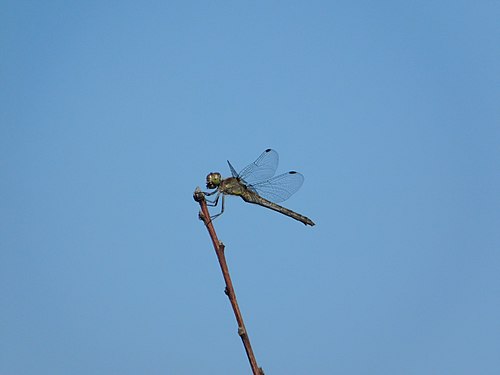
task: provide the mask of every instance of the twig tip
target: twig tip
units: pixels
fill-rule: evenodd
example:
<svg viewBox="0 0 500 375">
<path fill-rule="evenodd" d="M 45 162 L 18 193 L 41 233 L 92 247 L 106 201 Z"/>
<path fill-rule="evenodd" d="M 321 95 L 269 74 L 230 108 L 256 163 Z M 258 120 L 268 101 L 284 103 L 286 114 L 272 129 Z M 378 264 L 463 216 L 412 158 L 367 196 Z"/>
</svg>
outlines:
<svg viewBox="0 0 500 375">
<path fill-rule="evenodd" d="M 199 187 L 197 187 L 194 192 L 193 195 L 193 199 L 197 202 L 199 202 L 205 200 L 205 195 L 201 190 Z"/>
</svg>

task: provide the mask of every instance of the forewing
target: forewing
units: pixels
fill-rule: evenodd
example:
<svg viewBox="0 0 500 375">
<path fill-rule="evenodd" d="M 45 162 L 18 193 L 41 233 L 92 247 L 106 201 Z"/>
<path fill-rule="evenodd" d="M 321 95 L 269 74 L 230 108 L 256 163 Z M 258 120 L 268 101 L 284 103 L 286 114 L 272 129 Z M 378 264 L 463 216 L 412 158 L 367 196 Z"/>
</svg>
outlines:
<svg viewBox="0 0 500 375">
<path fill-rule="evenodd" d="M 234 168 L 229 161 L 228 159 L 227 162 L 230 168 L 232 176 L 234 177 L 238 177 L 238 174 Z"/>
<path fill-rule="evenodd" d="M 271 149 L 267 149 L 252 163 L 245 167 L 238 175 L 238 177 L 248 184 L 254 184 L 262 181 L 269 180 L 275 173 L 278 166 L 279 161 L 279 157 L 276 151 Z"/>
<path fill-rule="evenodd" d="M 276 203 L 282 202 L 286 200 L 297 191 L 302 185 L 304 181 L 303 175 L 294 171 L 290 171 L 262 182 L 251 185 L 248 187 L 262 197 Z"/>
</svg>

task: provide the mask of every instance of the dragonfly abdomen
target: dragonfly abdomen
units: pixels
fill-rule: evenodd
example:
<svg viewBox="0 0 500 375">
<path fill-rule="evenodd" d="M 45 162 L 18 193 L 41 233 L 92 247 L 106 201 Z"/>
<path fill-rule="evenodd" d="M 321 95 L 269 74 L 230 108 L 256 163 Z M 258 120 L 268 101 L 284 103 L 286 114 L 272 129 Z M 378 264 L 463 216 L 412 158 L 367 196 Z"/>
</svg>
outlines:
<svg viewBox="0 0 500 375">
<path fill-rule="evenodd" d="M 277 204 L 267 200 L 253 193 L 247 191 L 246 194 L 242 194 L 240 195 L 244 201 L 262 206 L 273 210 L 283 214 L 301 222 L 306 225 L 314 226 L 316 224 L 312 220 L 289 209 L 288 209 Z"/>
</svg>

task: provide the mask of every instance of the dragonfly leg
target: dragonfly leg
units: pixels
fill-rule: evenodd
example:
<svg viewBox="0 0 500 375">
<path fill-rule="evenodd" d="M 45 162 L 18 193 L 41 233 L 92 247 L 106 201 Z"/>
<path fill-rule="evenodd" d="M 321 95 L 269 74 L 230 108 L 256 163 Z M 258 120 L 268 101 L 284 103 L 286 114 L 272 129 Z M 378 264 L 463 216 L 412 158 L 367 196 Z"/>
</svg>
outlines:
<svg viewBox="0 0 500 375">
<path fill-rule="evenodd" d="M 218 190 L 217 189 L 211 192 L 203 192 L 204 195 L 209 196 L 214 195 L 212 194 L 218 193 Z"/>
<path fill-rule="evenodd" d="M 211 220 L 213 220 L 219 216 L 223 214 L 224 210 L 225 197 L 226 196 L 222 195 L 222 201 L 221 208 L 221 212 L 215 215 L 211 216 Z M 220 195 L 220 193 L 217 197 L 217 201 L 218 199 Z"/>
<path fill-rule="evenodd" d="M 214 200 L 205 199 L 207 203 L 208 206 L 212 206 L 213 207 L 217 206 L 219 200 L 220 194 L 220 193 L 218 194 L 217 195 Z"/>
</svg>

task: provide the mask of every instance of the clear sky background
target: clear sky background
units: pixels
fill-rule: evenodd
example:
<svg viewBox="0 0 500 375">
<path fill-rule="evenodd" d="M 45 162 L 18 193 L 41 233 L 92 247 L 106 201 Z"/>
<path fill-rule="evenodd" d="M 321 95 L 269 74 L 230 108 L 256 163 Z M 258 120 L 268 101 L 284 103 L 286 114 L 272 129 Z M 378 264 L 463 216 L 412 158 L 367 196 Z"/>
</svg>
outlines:
<svg viewBox="0 0 500 375">
<path fill-rule="evenodd" d="M 195 187 L 204 185 L 206 173 L 217 171 L 228 176 L 227 158 L 239 170 L 271 146 L 280 153 L 279 173 L 294 169 L 306 175 L 303 187 L 283 205 L 312 218 L 318 225 L 309 228 L 287 217 L 232 197 L 226 200 L 226 211 L 214 224 L 224 244 L 235 287 L 259 365 L 269 374 L 500 374 L 500 34 L 498 1 L 387 2 L 249 2 L 123 1 L 119 2 L 3 1 L 0 20 L 0 374 L 246 374 L 250 372 L 208 233 L 198 218 L 198 206 L 191 197 Z"/>
</svg>

